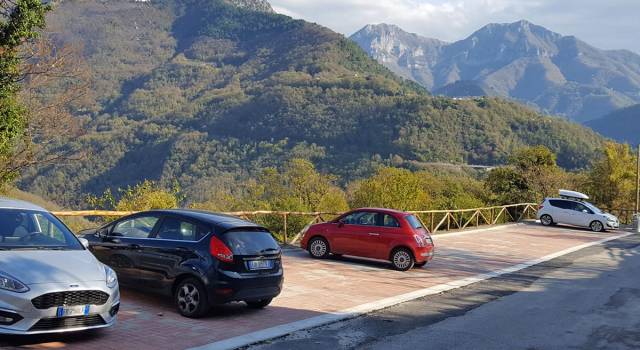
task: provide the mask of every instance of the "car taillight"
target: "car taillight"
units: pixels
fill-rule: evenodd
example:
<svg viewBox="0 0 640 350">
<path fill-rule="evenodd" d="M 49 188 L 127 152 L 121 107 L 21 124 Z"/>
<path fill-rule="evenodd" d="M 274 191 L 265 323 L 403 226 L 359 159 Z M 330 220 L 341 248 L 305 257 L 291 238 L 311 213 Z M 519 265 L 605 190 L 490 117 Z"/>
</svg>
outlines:
<svg viewBox="0 0 640 350">
<path fill-rule="evenodd" d="M 212 256 L 221 261 L 226 262 L 233 262 L 233 254 L 231 250 L 217 237 L 213 236 L 210 242 L 210 252 Z"/>
<path fill-rule="evenodd" d="M 424 247 L 428 245 L 433 245 L 433 242 L 430 236 L 428 235 L 423 235 L 417 234 L 413 236 L 416 242 L 418 247 Z"/>
<path fill-rule="evenodd" d="M 544 206 L 545 205 L 541 204 L 538 206 L 538 210 L 540 210 L 544 208 Z"/>
</svg>

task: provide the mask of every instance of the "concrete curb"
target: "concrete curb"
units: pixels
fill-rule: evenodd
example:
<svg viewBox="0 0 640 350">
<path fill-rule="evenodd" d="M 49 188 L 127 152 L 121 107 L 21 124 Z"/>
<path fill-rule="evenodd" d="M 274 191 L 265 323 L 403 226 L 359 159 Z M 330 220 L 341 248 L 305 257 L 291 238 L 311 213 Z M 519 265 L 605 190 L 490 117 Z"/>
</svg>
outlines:
<svg viewBox="0 0 640 350">
<path fill-rule="evenodd" d="M 264 341 L 284 336 L 294 332 L 317 327 L 357 317 L 365 314 L 419 298 L 444 292 L 463 287 L 482 281 L 521 270 L 579 250 L 629 236 L 636 233 L 630 232 L 587 243 L 536 259 L 495 271 L 466 278 L 400 295 L 361 305 L 351 308 L 274 327 L 219 341 L 198 347 L 191 348 L 190 350 L 228 350 L 251 345 Z M 453 235 L 465 234 L 480 231 L 490 230 L 494 228 L 473 230 L 448 234 Z"/>
</svg>

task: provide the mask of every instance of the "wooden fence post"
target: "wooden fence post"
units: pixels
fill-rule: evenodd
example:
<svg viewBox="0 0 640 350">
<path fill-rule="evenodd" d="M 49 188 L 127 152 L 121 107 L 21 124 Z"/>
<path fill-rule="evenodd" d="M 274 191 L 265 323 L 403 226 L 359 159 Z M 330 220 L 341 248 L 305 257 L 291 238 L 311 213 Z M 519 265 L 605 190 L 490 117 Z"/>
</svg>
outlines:
<svg viewBox="0 0 640 350">
<path fill-rule="evenodd" d="M 284 220 L 284 240 L 283 240 L 286 245 L 288 241 L 288 231 L 287 233 L 288 227 L 287 229 L 288 214 L 286 213 L 283 214 Z"/>
</svg>

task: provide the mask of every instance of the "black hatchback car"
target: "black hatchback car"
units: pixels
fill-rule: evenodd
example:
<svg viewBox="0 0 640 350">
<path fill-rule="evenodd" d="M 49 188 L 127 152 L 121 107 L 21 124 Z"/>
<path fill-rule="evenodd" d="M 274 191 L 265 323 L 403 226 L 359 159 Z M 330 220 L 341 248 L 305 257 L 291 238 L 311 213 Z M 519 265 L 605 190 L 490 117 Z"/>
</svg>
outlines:
<svg viewBox="0 0 640 350">
<path fill-rule="evenodd" d="M 281 249 L 268 230 L 254 223 L 230 216 L 195 210 L 154 210 L 135 214 L 121 218 L 100 228 L 81 232 L 89 242 L 91 250 L 98 259 L 115 270 L 122 285 L 149 292 L 160 293 L 173 296 L 178 310 L 185 317 L 199 317 L 208 312 L 212 305 L 244 300 L 251 308 L 264 308 L 281 292 L 283 281 L 283 270 L 281 260 Z"/>
</svg>

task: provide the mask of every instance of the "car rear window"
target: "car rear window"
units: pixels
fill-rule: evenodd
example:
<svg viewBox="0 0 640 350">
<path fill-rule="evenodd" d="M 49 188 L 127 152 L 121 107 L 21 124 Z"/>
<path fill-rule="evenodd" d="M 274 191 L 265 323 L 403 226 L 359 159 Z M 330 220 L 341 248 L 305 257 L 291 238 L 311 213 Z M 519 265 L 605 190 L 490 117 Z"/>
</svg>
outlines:
<svg viewBox="0 0 640 350">
<path fill-rule="evenodd" d="M 232 251 L 236 255 L 252 255 L 271 254 L 278 253 L 281 249 L 269 231 L 249 230 L 232 230 L 225 232 L 222 236 L 222 240 Z"/>
<path fill-rule="evenodd" d="M 406 219 L 409 223 L 414 229 L 418 229 L 423 228 L 422 224 L 418 218 L 413 215 L 410 215 L 406 216 Z"/>
</svg>

